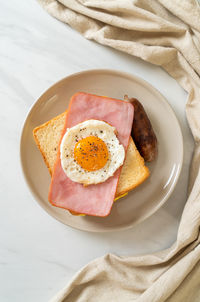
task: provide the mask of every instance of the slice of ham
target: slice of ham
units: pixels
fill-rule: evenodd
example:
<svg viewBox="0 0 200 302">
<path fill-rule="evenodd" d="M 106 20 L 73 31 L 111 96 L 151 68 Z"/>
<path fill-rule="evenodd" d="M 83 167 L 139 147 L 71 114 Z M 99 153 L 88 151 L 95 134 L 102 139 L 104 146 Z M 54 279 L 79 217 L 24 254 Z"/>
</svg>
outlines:
<svg viewBox="0 0 200 302">
<path fill-rule="evenodd" d="M 58 151 L 57 159 L 54 168 L 49 193 L 49 200 L 52 205 L 78 213 L 95 216 L 106 216 L 110 213 L 115 195 L 121 169 L 120 167 L 113 176 L 103 183 L 92 185 L 85 187 L 81 184 L 74 182 L 67 177 L 61 166 L 60 155 L 60 151 Z M 62 138 L 67 128 L 70 128 L 86 120 L 93 119 L 105 121 L 116 128 L 119 141 L 124 147 L 126 151 L 127 149 L 132 126 L 134 110 L 132 105 L 128 102 L 105 97 L 98 96 L 81 92 L 72 96 L 69 107 L 62 135 Z"/>
</svg>

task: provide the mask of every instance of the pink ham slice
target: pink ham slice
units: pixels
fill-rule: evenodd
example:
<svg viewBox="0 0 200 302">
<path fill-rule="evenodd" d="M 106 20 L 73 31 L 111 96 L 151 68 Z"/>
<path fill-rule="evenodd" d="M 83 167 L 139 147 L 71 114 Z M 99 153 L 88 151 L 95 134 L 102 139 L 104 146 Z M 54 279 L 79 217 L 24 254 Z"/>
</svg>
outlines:
<svg viewBox="0 0 200 302">
<path fill-rule="evenodd" d="M 120 173 L 120 168 L 116 171 L 113 177 L 111 177 L 103 183 L 95 185 L 90 185 L 86 187 L 69 179 L 64 172 L 61 166 L 60 155 L 58 150 L 57 160 L 55 164 L 49 192 L 49 200 L 52 205 L 78 213 L 95 216 L 106 216 L 110 213 L 115 195 L 116 190 Z M 134 109 L 130 103 L 123 101 L 105 97 L 98 96 L 81 92 L 72 96 L 69 107 L 62 136 L 63 136 L 67 128 L 70 128 L 81 122 L 91 119 L 95 119 L 104 121 L 115 127 L 119 133 L 117 135 L 120 142 L 124 147 L 126 151 L 127 149 L 132 126 Z"/>
</svg>

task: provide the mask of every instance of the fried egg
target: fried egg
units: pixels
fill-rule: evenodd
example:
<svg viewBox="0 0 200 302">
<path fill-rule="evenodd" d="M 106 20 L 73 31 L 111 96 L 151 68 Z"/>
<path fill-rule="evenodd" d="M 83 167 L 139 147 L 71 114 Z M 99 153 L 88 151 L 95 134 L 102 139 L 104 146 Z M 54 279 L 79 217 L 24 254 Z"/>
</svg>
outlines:
<svg viewBox="0 0 200 302">
<path fill-rule="evenodd" d="M 68 128 L 62 139 L 60 147 L 60 153 L 61 165 L 66 175 L 73 181 L 86 185 L 102 183 L 112 176 L 119 167 L 123 164 L 125 157 L 125 151 L 123 145 L 120 144 L 116 134 L 116 129 L 107 123 L 99 120 L 87 120 L 71 128 Z"/>
</svg>

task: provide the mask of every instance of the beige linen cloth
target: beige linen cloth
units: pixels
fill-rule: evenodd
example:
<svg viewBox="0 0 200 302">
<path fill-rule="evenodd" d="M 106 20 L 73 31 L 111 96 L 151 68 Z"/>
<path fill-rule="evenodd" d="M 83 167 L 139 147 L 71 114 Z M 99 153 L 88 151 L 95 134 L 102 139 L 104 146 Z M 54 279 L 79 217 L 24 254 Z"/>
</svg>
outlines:
<svg viewBox="0 0 200 302">
<path fill-rule="evenodd" d="M 132 301 L 143 302 L 155 302 L 159 301 L 176 302 L 182 301 L 195 302 L 200 301 L 200 235 L 199 231 L 200 223 L 200 7 L 198 2 L 194 0 L 61 0 L 39 0 L 40 4 L 52 15 L 58 19 L 68 24 L 87 38 L 139 57 L 144 60 L 163 67 L 188 93 L 188 98 L 186 108 L 186 114 L 195 142 L 195 147 L 190 176 L 189 196 L 183 212 L 175 244 L 169 249 L 155 254 L 135 257 L 120 257 L 110 254 L 105 256 L 90 263 L 80 271 L 70 283 L 50 301 L 79 302 L 128 302 Z"/>
</svg>

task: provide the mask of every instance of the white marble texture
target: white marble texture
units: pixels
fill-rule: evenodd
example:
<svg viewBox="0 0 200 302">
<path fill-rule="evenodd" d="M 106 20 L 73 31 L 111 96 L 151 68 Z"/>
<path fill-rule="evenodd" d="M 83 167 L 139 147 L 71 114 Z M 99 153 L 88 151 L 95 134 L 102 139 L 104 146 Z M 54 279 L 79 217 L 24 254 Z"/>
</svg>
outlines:
<svg viewBox="0 0 200 302">
<path fill-rule="evenodd" d="M 136 58 L 86 40 L 75 31 L 51 17 L 41 8 L 35 0 L 12 0 L 6 1 L 0 0 L 0 99 L 1 105 L 0 118 L 1 146 L 0 151 L 1 161 L 0 178 L 1 205 L 0 216 L 0 302 L 21 301 L 38 302 L 47 301 L 70 280 L 76 271 L 91 260 L 110 252 L 122 255 L 135 255 L 155 252 L 171 246 L 176 239 L 177 231 L 181 215 L 186 199 L 188 169 L 193 147 L 193 141 L 185 118 L 184 107 L 186 100 L 186 94 L 178 84 L 161 69 Z M 147 220 L 131 229 L 121 232 L 101 234 L 93 234 L 75 230 L 60 223 L 48 215 L 35 201 L 25 183 L 21 170 L 19 156 L 19 143 L 22 126 L 26 116 L 31 106 L 36 100 L 50 85 L 69 74 L 79 71 L 93 68 L 108 68 L 126 71 L 141 77 L 151 83 L 166 97 L 176 113 L 183 131 L 185 152 L 184 163 L 180 179 L 172 196 L 160 210 Z"/>
</svg>

